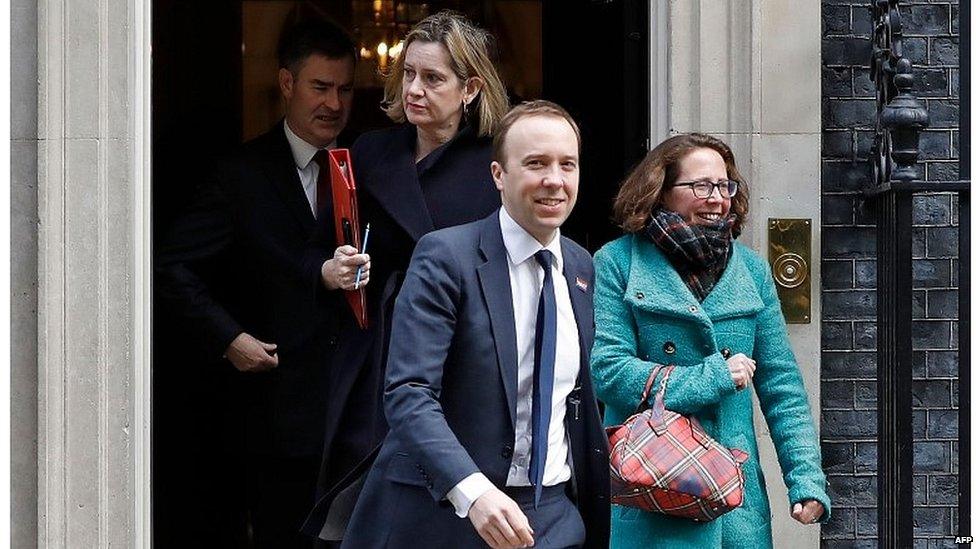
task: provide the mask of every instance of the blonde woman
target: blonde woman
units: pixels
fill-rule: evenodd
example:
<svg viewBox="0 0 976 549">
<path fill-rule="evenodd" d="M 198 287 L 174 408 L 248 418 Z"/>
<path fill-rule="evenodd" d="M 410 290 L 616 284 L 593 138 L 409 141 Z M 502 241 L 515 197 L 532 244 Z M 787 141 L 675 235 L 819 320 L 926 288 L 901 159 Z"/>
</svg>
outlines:
<svg viewBox="0 0 976 549">
<path fill-rule="evenodd" d="M 428 232 L 481 219 L 500 208 L 500 198 L 490 173 L 493 135 L 508 109 L 507 94 L 491 58 L 493 37 L 456 12 L 442 11 L 419 22 L 407 35 L 388 76 L 382 108 L 398 126 L 361 135 L 351 150 L 360 203 L 361 223 L 371 223 L 368 254 L 371 258 L 370 284 L 367 288 L 372 326 L 366 332 L 353 327 L 336 342 L 322 342 L 336 345 L 336 368 L 330 393 L 324 454 L 319 486 L 321 497 L 304 530 L 318 536 L 334 522 L 341 527 L 320 537 L 340 538 L 343 519 L 329 520 L 349 512 L 356 499 L 350 493 L 366 468 L 370 452 L 381 442 L 386 430 L 381 400 L 390 313 L 402 278 L 417 241 Z"/>
</svg>

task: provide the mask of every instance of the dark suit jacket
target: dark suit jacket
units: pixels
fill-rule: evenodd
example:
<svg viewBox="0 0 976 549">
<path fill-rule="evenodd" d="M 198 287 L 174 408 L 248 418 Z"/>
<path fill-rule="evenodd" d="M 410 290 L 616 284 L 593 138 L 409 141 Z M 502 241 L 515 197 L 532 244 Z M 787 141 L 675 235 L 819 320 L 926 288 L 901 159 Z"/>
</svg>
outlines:
<svg viewBox="0 0 976 549">
<path fill-rule="evenodd" d="M 320 281 L 321 264 L 331 256 L 335 243 L 323 239 L 315 249 L 309 244 L 316 222 L 303 190 L 283 128 L 281 121 L 271 131 L 243 145 L 238 154 L 218 161 L 213 178 L 202 185 L 184 213 L 174 222 L 156 256 L 156 284 L 161 304 L 183 322 L 188 333 L 194 334 L 206 357 L 218 358 L 241 331 L 278 346 L 279 366 L 273 371 L 248 375 L 234 371 L 234 381 L 246 413 L 248 451 L 255 453 L 277 455 L 318 455 L 322 444 L 330 357 L 340 326 L 354 321 L 339 293 L 326 291 Z M 319 216 L 332 235 L 331 208 Z"/>
<path fill-rule="evenodd" d="M 479 470 L 498 487 L 504 487 L 510 468 L 514 443 L 518 365 L 515 326 L 507 259 L 497 213 L 477 222 L 428 234 L 418 244 L 395 308 L 386 381 L 385 410 L 391 429 L 369 474 L 344 539 L 343 548 L 404 547 L 484 547 L 469 520 L 458 518 L 445 496 L 462 479 Z M 589 375 L 589 352 L 593 339 L 592 294 L 575 283 L 577 279 L 592 283 L 593 269 L 589 253 L 565 237 L 561 240 L 565 273 L 580 334 L 581 361 L 577 388 L 568 396 L 567 428 L 571 443 L 575 498 L 587 528 L 586 547 L 607 547 L 609 531 L 609 476 L 606 441 Z"/>
<path fill-rule="evenodd" d="M 334 496 L 369 467 L 369 454 L 381 443 L 387 430 L 382 408 L 382 393 L 389 320 L 402 277 L 418 239 L 433 230 L 470 222 L 485 217 L 500 206 L 499 194 L 490 175 L 491 138 L 480 137 L 469 127 L 463 128 L 454 139 L 431 153 L 418 164 L 415 160 L 416 128 L 408 124 L 395 127 L 363 134 L 352 147 L 352 159 L 362 220 L 372 223 L 368 251 L 371 257 L 371 281 L 367 288 L 373 324 L 368 331 L 348 330 L 341 335 L 335 360 L 337 367 L 329 402 L 323 459 L 319 482 L 320 500 L 303 529 L 311 536 L 318 535 L 326 519 Z"/>
</svg>

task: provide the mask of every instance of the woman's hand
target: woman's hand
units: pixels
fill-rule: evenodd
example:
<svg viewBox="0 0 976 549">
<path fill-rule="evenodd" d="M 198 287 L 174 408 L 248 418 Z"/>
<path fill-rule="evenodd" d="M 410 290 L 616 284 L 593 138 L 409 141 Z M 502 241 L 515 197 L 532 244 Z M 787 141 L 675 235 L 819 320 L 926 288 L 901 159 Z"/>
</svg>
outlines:
<svg viewBox="0 0 976 549">
<path fill-rule="evenodd" d="M 354 246 L 342 245 L 335 250 L 333 258 L 324 262 L 321 269 L 321 278 L 325 287 L 330 290 L 340 289 L 345 290 L 352 290 L 361 288 L 369 283 L 370 258 L 368 254 L 359 254 Z M 363 269 L 360 278 L 358 288 L 355 283 L 356 273 L 361 265 Z"/>
<path fill-rule="evenodd" d="M 794 504 L 791 515 L 797 521 L 803 524 L 811 524 L 817 521 L 824 514 L 824 508 L 820 502 L 816 500 L 805 500 L 805 501 Z"/>
<path fill-rule="evenodd" d="M 754 374 L 756 367 L 756 362 L 742 353 L 737 353 L 726 360 L 730 375 L 737 388 L 741 390 L 748 385 Z"/>
</svg>

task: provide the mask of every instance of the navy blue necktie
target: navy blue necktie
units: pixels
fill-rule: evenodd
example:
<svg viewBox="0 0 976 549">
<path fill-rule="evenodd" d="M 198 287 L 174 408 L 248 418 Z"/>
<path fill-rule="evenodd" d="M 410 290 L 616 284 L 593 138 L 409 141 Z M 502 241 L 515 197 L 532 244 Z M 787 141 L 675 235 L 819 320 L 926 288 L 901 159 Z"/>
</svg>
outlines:
<svg viewBox="0 0 976 549">
<path fill-rule="evenodd" d="M 536 324 L 532 401 L 532 442 L 529 471 L 529 476 L 535 492 L 535 506 L 540 500 L 548 446 L 549 425 L 551 416 L 556 344 L 556 307 L 551 266 L 552 268 L 553 254 L 547 250 L 541 250 L 535 254 L 535 258 L 544 270 L 544 279 L 538 305 Z"/>
</svg>

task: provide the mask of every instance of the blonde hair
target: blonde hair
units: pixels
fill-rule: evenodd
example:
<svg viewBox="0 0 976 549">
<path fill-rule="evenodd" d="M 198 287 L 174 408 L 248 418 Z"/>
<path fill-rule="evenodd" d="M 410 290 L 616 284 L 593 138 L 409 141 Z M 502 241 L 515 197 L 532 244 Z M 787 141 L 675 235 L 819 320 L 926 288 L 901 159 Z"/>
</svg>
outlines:
<svg viewBox="0 0 976 549">
<path fill-rule="evenodd" d="M 471 104 L 477 108 L 478 136 L 493 135 L 501 119 L 508 110 L 508 102 L 505 88 L 491 59 L 493 36 L 476 26 L 460 13 L 450 10 L 443 10 L 422 20 L 411 29 L 404 40 L 401 52 L 395 59 L 385 85 L 382 108 L 393 122 L 404 122 L 406 118 L 403 107 L 402 94 L 404 59 L 410 44 L 416 41 L 442 44 L 448 52 L 452 70 L 463 83 L 476 76 L 481 78 L 484 83 L 477 97 Z"/>
</svg>

